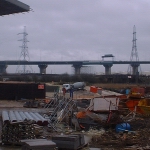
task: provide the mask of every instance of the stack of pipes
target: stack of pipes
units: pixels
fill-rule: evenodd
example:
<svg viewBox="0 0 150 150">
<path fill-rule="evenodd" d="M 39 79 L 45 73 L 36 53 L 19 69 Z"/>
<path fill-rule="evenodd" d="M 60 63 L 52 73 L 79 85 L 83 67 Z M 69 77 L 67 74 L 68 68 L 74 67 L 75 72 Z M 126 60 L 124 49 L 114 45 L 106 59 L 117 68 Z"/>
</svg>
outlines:
<svg viewBox="0 0 150 150">
<path fill-rule="evenodd" d="M 21 141 L 19 140 L 26 139 L 32 139 L 36 138 L 36 136 L 42 133 L 42 129 L 43 129 L 42 125 L 47 125 L 48 123 L 48 121 L 42 117 L 39 113 L 26 112 L 10 111 L 2 111 L 2 119 L 3 123 L 2 130 L 2 143 L 17 143 Z M 38 131 L 40 132 L 37 132 Z"/>
<path fill-rule="evenodd" d="M 2 132 L 2 143 L 6 144 L 11 143 L 16 143 L 20 142 L 21 139 L 35 139 L 36 137 L 34 133 L 34 125 L 30 123 L 26 122 L 23 123 L 17 122 L 9 124 L 8 123 L 3 125 Z"/>
<path fill-rule="evenodd" d="M 38 113 L 29 112 L 15 111 L 2 111 L 2 114 L 3 124 L 8 123 L 21 122 L 19 123 L 26 121 L 32 121 L 30 122 L 35 123 L 41 126 L 47 126 L 48 124 L 48 120 L 46 119 Z"/>
</svg>

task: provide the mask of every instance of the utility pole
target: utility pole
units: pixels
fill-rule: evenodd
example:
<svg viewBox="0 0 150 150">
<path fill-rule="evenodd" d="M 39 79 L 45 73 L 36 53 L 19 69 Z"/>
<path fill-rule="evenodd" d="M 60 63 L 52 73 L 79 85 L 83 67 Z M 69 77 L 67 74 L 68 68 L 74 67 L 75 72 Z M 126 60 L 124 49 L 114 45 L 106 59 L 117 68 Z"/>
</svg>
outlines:
<svg viewBox="0 0 150 150">
<path fill-rule="evenodd" d="M 24 32 L 22 33 L 20 33 L 17 35 L 22 34 L 23 35 L 23 39 L 18 40 L 18 41 L 22 41 L 22 46 L 20 46 L 21 48 L 21 52 L 20 56 L 19 61 L 29 61 L 30 59 L 28 49 L 27 43 L 29 42 L 27 39 L 27 35 L 28 35 L 26 31 L 26 27 L 24 27 Z M 25 65 L 21 66 L 23 67 L 23 70 L 19 70 L 20 65 L 19 64 L 16 70 L 16 72 L 26 74 L 24 73 L 29 73 L 33 72 L 32 68 L 30 65 L 29 68 L 31 69 L 27 70 L 27 66 Z"/>
</svg>

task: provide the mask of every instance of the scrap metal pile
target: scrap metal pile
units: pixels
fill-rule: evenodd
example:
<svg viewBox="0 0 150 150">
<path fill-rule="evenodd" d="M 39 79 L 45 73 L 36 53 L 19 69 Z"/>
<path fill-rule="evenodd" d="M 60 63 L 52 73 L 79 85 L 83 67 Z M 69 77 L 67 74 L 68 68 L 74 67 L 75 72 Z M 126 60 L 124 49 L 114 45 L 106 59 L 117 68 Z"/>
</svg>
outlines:
<svg viewBox="0 0 150 150">
<path fill-rule="evenodd" d="M 39 113 L 26 112 L 10 111 L 2 111 L 2 119 L 3 123 L 2 128 L 2 143 L 7 144 L 18 143 L 23 139 L 34 139 L 38 137 L 42 134 L 43 130 L 43 125 L 47 125 L 48 123 L 48 121 L 42 117 Z"/>
<path fill-rule="evenodd" d="M 148 87 L 135 87 L 131 88 L 129 93 L 125 95 L 120 97 L 119 108 L 119 113 L 122 119 L 123 123 L 118 124 L 113 128 L 105 129 L 105 133 L 103 135 L 97 136 L 93 136 L 90 145 L 97 147 L 104 148 L 122 149 L 127 148 L 131 150 L 136 149 L 150 149 L 150 140 L 149 136 L 150 132 L 150 116 L 149 118 L 150 112 L 150 88 Z M 125 111 L 127 112 L 125 114 L 124 110 Z"/>
<path fill-rule="evenodd" d="M 144 116 L 150 113 L 149 97 L 144 95 L 143 88 L 135 87 L 137 88 L 133 88 L 129 94 L 115 95 L 114 92 L 112 96 L 110 91 L 108 96 L 102 95 L 95 97 L 85 104 L 89 107 L 82 107 L 82 108 L 78 106 L 78 100 L 66 99 L 68 98 L 59 99 L 59 97 L 55 97 L 52 101 L 45 105 L 45 108 L 53 108 L 49 116 L 49 126 L 56 131 L 64 132 L 63 128 L 58 128 L 58 124 L 62 122 L 68 126 L 73 127 L 72 129 L 76 129 L 77 126 L 79 130 L 84 130 L 85 135 L 87 129 L 99 127 L 95 129 L 101 130 L 101 128 L 104 128 L 106 132 L 102 135 L 98 136 L 92 136 L 92 141 L 90 144 L 91 146 L 102 147 L 107 147 L 108 145 L 112 145 L 112 147 L 116 147 L 118 148 L 122 147 L 133 146 L 142 147 L 150 145 L 150 140 L 149 136 L 150 132 L 150 121 L 149 117 Z M 142 109 L 139 111 L 141 105 L 146 109 Z M 145 101 L 140 105 L 139 106 L 139 101 Z M 101 92 L 105 94 L 106 90 Z M 68 121 L 71 117 L 71 123 Z M 84 99 L 82 104 L 85 103 Z M 88 128 L 85 126 L 88 125 Z M 143 110 L 141 114 L 141 110 Z M 147 99 L 147 101 L 144 100 Z M 126 111 L 126 113 L 123 112 Z"/>
<path fill-rule="evenodd" d="M 150 115 L 150 88 L 148 87 L 133 87 L 135 88 L 131 88 L 130 93 L 128 95 L 128 101 L 126 103 L 127 106 L 130 111 L 133 112 L 144 115 Z"/>
<path fill-rule="evenodd" d="M 81 129 L 87 130 L 91 127 L 95 127 L 99 128 L 105 126 L 107 126 L 113 124 L 120 123 L 121 119 L 119 118 L 118 109 L 117 105 L 119 104 L 118 101 L 119 103 L 118 97 L 114 97 L 114 94 L 112 98 L 108 97 L 102 98 L 104 97 L 99 97 L 88 100 L 88 106 L 87 108 L 83 107 L 81 109 L 82 103 L 81 106 L 78 102 L 78 100 L 74 100 L 70 98 L 61 97 L 60 99 L 58 95 L 56 95 L 51 101 L 44 106 L 44 108 L 52 110 L 50 114 L 46 117 L 49 118 L 49 124 L 48 126 L 56 131 L 60 130 L 58 127 L 59 123 L 64 123 L 68 126 L 70 126 L 74 128 L 74 129 L 83 130 Z M 83 104 L 85 104 L 84 101 L 83 99 Z"/>
</svg>

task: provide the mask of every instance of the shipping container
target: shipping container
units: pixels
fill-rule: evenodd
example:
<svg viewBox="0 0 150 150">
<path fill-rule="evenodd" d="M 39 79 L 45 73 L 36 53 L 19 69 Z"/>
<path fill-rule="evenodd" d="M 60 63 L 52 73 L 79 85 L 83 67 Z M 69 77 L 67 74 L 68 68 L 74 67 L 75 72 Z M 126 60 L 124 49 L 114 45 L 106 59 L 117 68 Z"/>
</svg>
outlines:
<svg viewBox="0 0 150 150">
<path fill-rule="evenodd" d="M 34 99 L 38 98 L 37 99 L 41 98 L 41 99 L 45 98 L 45 93 L 46 89 L 45 88 L 45 84 L 35 83 L 21 83 L 17 82 L 19 83 L 0 83 L 0 100 L 12 100 L 29 99 Z"/>
</svg>

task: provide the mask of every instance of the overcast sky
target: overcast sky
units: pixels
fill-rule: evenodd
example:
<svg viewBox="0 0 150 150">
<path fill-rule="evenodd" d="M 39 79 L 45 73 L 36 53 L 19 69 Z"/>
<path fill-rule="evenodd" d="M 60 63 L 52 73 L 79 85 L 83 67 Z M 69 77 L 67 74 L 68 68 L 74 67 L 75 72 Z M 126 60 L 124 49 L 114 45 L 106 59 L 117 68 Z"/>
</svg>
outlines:
<svg viewBox="0 0 150 150">
<path fill-rule="evenodd" d="M 150 60 L 150 14 L 150 0 L 41 0 L 19 0 L 30 6 L 33 10 L 28 13 L 11 15 L 0 17 L 0 60 L 18 60 L 20 55 L 22 42 L 17 40 L 22 39 L 22 34 L 17 35 L 18 33 L 22 33 L 25 25 L 28 36 L 27 35 L 28 42 L 28 49 L 30 57 L 30 60 L 52 61 L 57 60 L 102 60 L 101 56 L 108 54 L 112 54 L 115 56 L 115 60 L 130 60 L 131 50 L 132 50 L 133 28 L 134 24 L 136 26 L 137 48 L 139 60 Z M 64 73 L 66 72 L 71 73 L 73 67 L 69 66 L 64 66 L 60 67 L 56 66 L 48 66 L 47 73 Z M 118 72 L 127 71 L 128 65 L 114 65 L 112 68 L 112 72 Z M 104 66 L 96 66 L 91 70 L 95 73 L 104 72 Z M 142 71 L 150 71 L 150 65 L 142 65 Z M 9 66 L 8 65 L 7 72 L 15 72 L 16 70 Z M 34 72 L 39 72 L 39 68 L 32 65 Z"/>
</svg>

